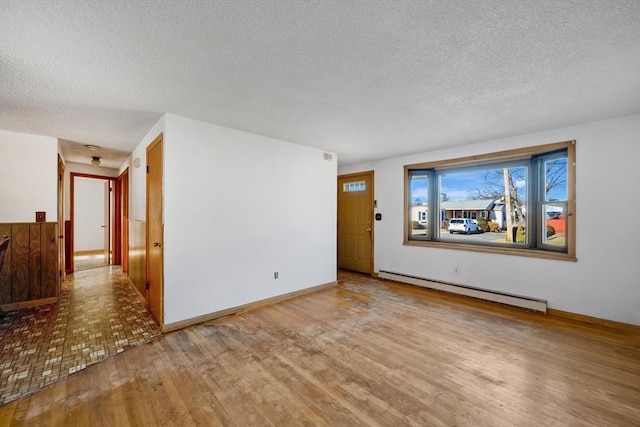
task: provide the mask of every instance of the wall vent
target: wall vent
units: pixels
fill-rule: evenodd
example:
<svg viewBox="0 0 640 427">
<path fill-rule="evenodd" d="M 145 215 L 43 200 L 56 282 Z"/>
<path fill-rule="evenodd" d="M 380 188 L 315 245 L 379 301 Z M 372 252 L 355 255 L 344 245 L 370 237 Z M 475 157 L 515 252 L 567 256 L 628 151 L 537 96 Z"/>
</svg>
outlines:
<svg viewBox="0 0 640 427">
<path fill-rule="evenodd" d="M 547 301 L 536 298 L 521 296 L 483 289 L 462 285 L 437 281 L 393 272 L 380 270 L 378 278 L 381 278 L 428 288 L 452 293 L 490 301 L 509 305 L 540 312 L 547 314 Z"/>
</svg>

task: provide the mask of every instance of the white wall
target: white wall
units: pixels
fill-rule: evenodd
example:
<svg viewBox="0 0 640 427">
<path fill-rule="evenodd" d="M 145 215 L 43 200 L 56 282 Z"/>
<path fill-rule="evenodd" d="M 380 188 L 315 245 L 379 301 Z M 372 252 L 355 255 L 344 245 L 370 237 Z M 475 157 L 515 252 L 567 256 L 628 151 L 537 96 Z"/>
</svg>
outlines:
<svg viewBox="0 0 640 427">
<path fill-rule="evenodd" d="M 384 270 L 522 295 L 547 299 L 551 308 L 607 319 L 640 325 L 640 227 L 635 225 L 640 206 L 640 114 L 496 141 L 490 141 L 457 148 L 340 168 L 340 174 L 369 170 L 375 170 L 375 197 L 378 203 L 377 212 L 383 213 L 383 221 L 375 221 L 375 271 Z M 576 139 L 576 236 L 577 262 L 558 261 L 496 254 L 480 253 L 403 245 L 404 185 L 403 169 L 405 165 L 556 142 Z M 453 265 L 460 266 L 460 275 L 453 275 Z"/>
<path fill-rule="evenodd" d="M 331 161 L 324 160 L 322 151 L 269 138 L 166 114 L 164 145 L 164 249 L 165 323 L 171 323 L 314 286 L 336 281 L 336 184 L 337 166 L 335 153 Z M 277 270 L 280 278 L 275 280 L 273 275 Z"/>
<path fill-rule="evenodd" d="M 127 162 L 125 162 L 120 167 L 118 175 L 122 173 L 128 166 L 129 170 L 129 218 L 135 220 L 142 221 L 146 221 L 146 147 L 153 142 L 157 136 L 165 131 L 165 118 L 164 114 L 161 118 L 147 134 L 133 151 Z M 136 158 L 140 159 L 139 167 L 135 167 L 134 162 Z"/>
<path fill-rule="evenodd" d="M 103 227 L 105 220 L 105 180 L 89 178 L 76 177 L 74 184 L 74 206 L 75 210 L 74 219 L 74 252 L 103 249 L 105 248 L 105 231 Z"/>
<path fill-rule="evenodd" d="M 0 130 L 0 222 L 35 222 L 35 211 L 45 211 L 47 222 L 57 222 L 57 160 L 58 144 L 56 138 Z"/>
</svg>

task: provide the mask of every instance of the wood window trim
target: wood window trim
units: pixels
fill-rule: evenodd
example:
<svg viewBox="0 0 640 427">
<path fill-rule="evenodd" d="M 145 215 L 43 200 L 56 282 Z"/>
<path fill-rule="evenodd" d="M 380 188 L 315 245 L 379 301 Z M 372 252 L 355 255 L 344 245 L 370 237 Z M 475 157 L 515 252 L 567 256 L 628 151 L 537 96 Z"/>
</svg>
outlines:
<svg viewBox="0 0 640 427">
<path fill-rule="evenodd" d="M 578 259 L 568 253 L 561 253 L 548 251 L 544 251 L 539 249 L 528 249 L 508 247 L 486 246 L 433 241 L 423 241 L 409 240 L 405 237 L 404 245 L 409 246 L 428 247 L 440 249 L 462 250 L 467 252 L 488 253 L 505 255 L 520 256 L 526 257 L 575 262 Z"/>
<path fill-rule="evenodd" d="M 527 147 L 490 153 L 408 165 L 404 165 L 404 208 L 403 245 L 408 246 L 458 250 L 470 252 L 487 253 L 566 261 L 577 262 L 576 251 L 576 155 L 576 140 L 571 140 L 554 143 Z M 410 215 L 409 202 L 409 171 L 417 169 L 443 169 L 479 165 L 511 160 L 526 159 L 536 155 L 563 149 L 567 149 L 567 180 L 567 204 L 568 208 L 566 229 L 567 249 L 566 253 L 547 251 L 535 248 L 523 248 L 496 246 L 487 246 L 436 241 L 409 240 L 409 220 Z"/>
<path fill-rule="evenodd" d="M 470 166 L 501 162 L 512 160 L 518 160 L 527 159 L 539 154 L 575 147 L 575 141 L 566 141 L 554 143 L 501 151 L 470 156 L 413 164 L 404 166 L 406 177 L 408 170 L 419 169 L 445 169 L 449 168 Z"/>
</svg>

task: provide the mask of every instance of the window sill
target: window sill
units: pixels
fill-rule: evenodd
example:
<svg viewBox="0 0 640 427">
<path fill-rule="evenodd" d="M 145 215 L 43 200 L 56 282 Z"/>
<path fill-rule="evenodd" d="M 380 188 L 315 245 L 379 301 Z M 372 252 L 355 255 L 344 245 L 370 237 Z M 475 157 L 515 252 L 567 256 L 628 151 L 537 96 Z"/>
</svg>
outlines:
<svg viewBox="0 0 640 427">
<path fill-rule="evenodd" d="M 569 254 L 533 249 L 524 249 L 508 247 L 485 246 L 443 242 L 405 240 L 404 245 L 407 246 L 428 247 L 433 248 L 459 250 L 470 252 L 489 253 L 505 255 L 528 257 L 554 260 L 576 262 L 577 258 Z"/>
</svg>

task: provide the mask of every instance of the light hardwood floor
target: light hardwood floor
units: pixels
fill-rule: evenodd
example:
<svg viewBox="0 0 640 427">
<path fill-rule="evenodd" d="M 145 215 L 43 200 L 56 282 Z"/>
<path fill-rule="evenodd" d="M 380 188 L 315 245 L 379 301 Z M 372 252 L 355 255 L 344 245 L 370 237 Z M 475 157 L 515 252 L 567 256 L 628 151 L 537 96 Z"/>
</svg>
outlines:
<svg viewBox="0 0 640 427">
<path fill-rule="evenodd" d="M 640 418 L 640 328 L 613 328 L 535 314 L 341 271 L 339 286 L 240 315 L 232 316 L 174 332 L 73 375 L 33 395 L 0 408 L 0 425 L 129 426 L 162 425 L 281 426 L 318 425 L 322 426 L 375 425 L 392 426 L 550 426 L 555 425 L 638 426 Z"/>
</svg>

